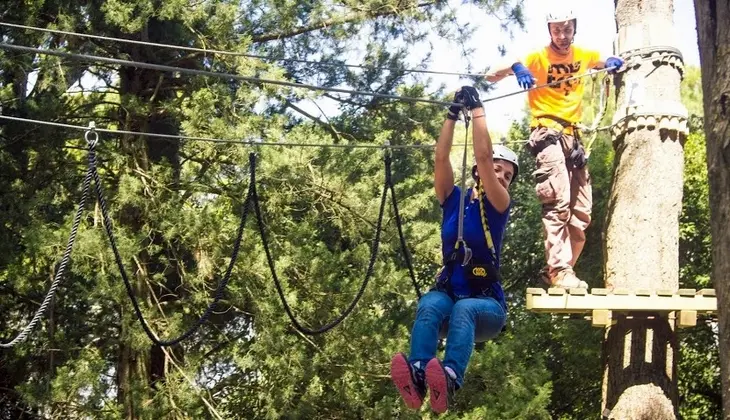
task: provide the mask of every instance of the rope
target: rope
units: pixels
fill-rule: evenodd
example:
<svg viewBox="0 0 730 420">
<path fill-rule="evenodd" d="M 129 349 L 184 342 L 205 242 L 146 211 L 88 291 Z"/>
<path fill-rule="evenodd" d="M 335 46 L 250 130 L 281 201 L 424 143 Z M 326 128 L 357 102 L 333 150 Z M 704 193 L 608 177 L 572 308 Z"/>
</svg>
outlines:
<svg viewBox="0 0 730 420">
<path fill-rule="evenodd" d="M 292 82 L 239 75 L 155 64 L 82 54 L 76 54 L 55 50 L 43 49 L 0 43 L 0 48 L 61 57 L 87 62 L 99 62 L 131 67 L 142 68 L 154 70 L 229 79 L 238 80 L 256 84 L 270 84 L 319 91 L 342 93 L 354 95 L 359 95 L 417 103 L 425 103 L 449 107 L 454 106 L 461 106 L 461 104 L 434 100 L 426 98 L 409 97 L 396 95 L 321 86 Z M 506 94 L 482 100 L 483 103 L 489 102 L 534 90 L 539 89 L 590 76 L 614 69 L 612 67 L 588 72 L 568 78 L 558 80 L 541 85 L 536 85 L 526 90 L 519 90 Z"/>
<path fill-rule="evenodd" d="M 165 134 L 160 134 L 144 132 L 95 128 L 96 132 L 108 133 L 115 135 L 134 135 L 172 139 L 186 141 L 195 141 L 228 144 L 266 146 L 300 147 L 335 148 L 347 148 L 380 149 L 384 148 L 393 149 L 433 149 L 435 145 L 420 144 L 412 145 L 387 145 L 365 144 L 342 144 L 320 143 L 301 143 L 279 142 L 262 142 L 255 140 L 237 140 Z M 90 128 L 84 126 L 16 117 L 4 115 L 0 115 L 0 119 L 64 128 L 78 130 L 86 131 Z"/>
<path fill-rule="evenodd" d="M 374 265 L 378 252 L 382 223 L 387 195 L 388 186 L 390 182 L 390 172 L 386 170 L 385 178 L 385 183 L 382 196 L 375 235 L 371 247 L 371 254 L 369 263 L 364 280 L 359 289 L 356 296 L 346 309 L 333 321 L 317 329 L 310 329 L 301 325 L 294 315 L 287 301 L 277 275 L 274 263 L 265 232 L 263 218 L 260 209 L 258 195 L 255 189 L 255 185 L 252 170 L 252 181 L 251 185 L 254 186 L 253 199 L 255 212 L 257 217 L 258 225 L 267 260 L 274 282 L 277 292 L 287 315 L 291 321 L 296 330 L 305 335 L 315 335 L 325 333 L 338 325 L 352 312 L 364 293 L 371 277 L 373 273 Z M 386 155 L 386 168 L 390 168 L 390 158 Z"/>
<path fill-rule="evenodd" d="M 403 231 L 401 218 L 399 213 L 395 190 L 391 177 L 391 162 L 389 153 L 386 151 L 386 159 L 385 163 L 386 177 L 391 194 L 395 219 L 398 232 L 401 249 L 409 272 L 410 278 L 419 299 L 422 297 L 422 293 L 418 284 L 415 274 Z"/>
<path fill-rule="evenodd" d="M 468 148 L 468 132 L 470 116 L 465 113 L 465 138 L 462 165 L 461 181 L 460 186 L 460 197 L 458 223 L 458 234 L 455 249 L 456 250 L 463 245 L 464 251 L 464 257 L 462 265 L 466 265 L 470 260 L 472 256 L 472 252 L 463 238 L 465 197 L 466 193 L 466 171 Z"/>
<path fill-rule="evenodd" d="M 145 319 L 123 264 L 122 259 L 118 250 L 112 228 L 111 220 L 108 214 L 107 205 L 104 197 L 100 179 L 96 167 L 95 147 L 96 142 L 89 142 L 89 165 L 94 177 L 96 193 L 101 207 L 104 225 L 111 247 L 128 295 L 131 300 L 136 315 L 144 331 L 154 344 L 162 347 L 175 345 L 190 337 L 194 333 L 206 322 L 212 313 L 214 308 L 223 296 L 224 291 L 230 279 L 231 273 L 237 259 L 246 219 L 249 210 L 251 197 L 255 190 L 254 184 L 255 154 L 251 153 L 248 158 L 251 166 L 251 183 L 243 206 L 241 218 L 230 262 L 223 278 L 219 283 L 215 291 L 213 300 L 205 311 L 189 329 L 174 339 L 162 340 L 153 332 Z"/>
<path fill-rule="evenodd" d="M 1 26 L 72 36 L 131 44 L 157 47 L 203 53 L 236 56 L 273 61 L 290 62 L 313 65 L 328 67 L 341 67 L 367 69 L 368 70 L 379 69 L 397 72 L 443 75 L 452 75 L 466 77 L 485 77 L 484 73 L 465 73 L 431 70 L 413 69 L 388 66 L 379 66 L 351 64 L 339 61 L 326 61 L 322 60 L 316 61 L 292 58 L 279 57 L 221 50 L 209 49 L 143 41 L 72 32 L 60 30 L 0 22 Z"/>
<path fill-rule="evenodd" d="M 91 167 L 89 168 L 83 181 L 82 194 L 72 225 L 71 232 L 61 262 L 54 278 L 40 306 L 30 321 L 15 338 L 6 343 L 0 343 L 0 348 L 10 348 L 26 340 L 31 331 L 38 323 L 45 314 L 65 272 L 66 266 L 68 265 L 82 215 L 84 209 L 92 175 Z"/>
<path fill-rule="evenodd" d="M 82 54 L 69 53 L 57 50 L 40 49 L 22 46 L 0 43 L 0 48 L 61 57 L 86 62 L 99 62 L 124 66 L 169 72 L 177 72 L 186 74 L 238 80 L 255 84 L 267 84 L 298 88 L 311 90 L 369 96 L 378 98 L 398 100 L 408 102 L 418 102 L 444 106 L 450 106 L 459 105 L 450 102 L 440 101 L 423 98 L 410 97 L 395 95 L 330 87 L 319 86 L 273 79 L 269 79 L 225 73 L 163 65 Z"/>
<path fill-rule="evenodd" d="M 496 266 L 498 262 L 497 255 L 490 229 L 484 201 L 488 199 L 485 192 L 484 193 L 483 184 L 480 178 L 477 182 L 476 188 L 479 199 L 480 217 L 484 233 L 485 238 L 485 242 L 490 252 Z"/>
<path fill-rule="evenodd" d="M 610 91 L 610 79 L 607 75 L 603 80 L 603 85 L 600 90 L 599 101 L 599 111 L 594 120 L 592 126 L 585 129 L 585 131 L 593 133 L 586 143 L 584 148 L 587 159 L 590 155 L 590 152 L 600 130 L 598 130 L 598 125 L 605 115 L 607 110 L 608 98 Z"/>
</svg>

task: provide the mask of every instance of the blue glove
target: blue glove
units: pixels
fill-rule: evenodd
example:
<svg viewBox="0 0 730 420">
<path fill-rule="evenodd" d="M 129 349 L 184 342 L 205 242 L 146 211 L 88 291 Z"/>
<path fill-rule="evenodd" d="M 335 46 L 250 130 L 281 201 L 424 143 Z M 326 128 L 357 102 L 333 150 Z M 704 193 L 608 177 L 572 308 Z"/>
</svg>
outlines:
<svg viewBox="0 0 730 420">
<path fill-rule="evenodd" d="M 534 78 L 532 74 L 523 64 L 518 62 L 512 65 L 512 69 L 517 79 L 519 86 L 524 89 L 528 89 L 534 85 Z"/>
<path fill-rule="evenodd" d="M 609 57 L 605 62 L 606 69 L 607 68 L 613 67 L 614 68 L 608 71 L 608 72 L 612 74 L 616 73 L 623 65 L 625 61 L 620 58 L 616 57 Z"/>
<path fill-rule="evenodd" d="M 483 106 L 480 100 L 478 91 L 474 87 L 468 86 L 463 86 L 455 93 L 453 102 L 461 104 L 468 109 L 472 110 Z M 447 118 L 455 121 L 459 119 L 459 113 L 462 109 L 462 107 L 457 105 L 452 105 L 449 109 L 447 116 Z"/>
</svg>

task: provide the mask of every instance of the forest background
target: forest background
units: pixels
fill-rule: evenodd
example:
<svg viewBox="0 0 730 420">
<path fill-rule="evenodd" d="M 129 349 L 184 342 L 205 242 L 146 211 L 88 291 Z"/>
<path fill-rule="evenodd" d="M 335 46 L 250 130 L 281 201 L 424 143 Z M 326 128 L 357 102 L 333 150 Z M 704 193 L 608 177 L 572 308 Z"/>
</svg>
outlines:
<svg viewBox="0 0 730 420">
<path fill-rule="evenodd" d="M 183 344 L 164 349 L 151 345 L 137 320 L 105 236 L 100 208 L 88 198 L 68 271 L 47 315 L 25 343 L 0 351 L 0 418 L 136 419 L 169 418 L 431 418 L 430 412 L 408 413 L 387 377 L 391 354 L 407 350 L 417 299 L 401 249 L 391 201 L 387 204 L 378 253 L 368 287 L 351 316 L 326 335 L 304 336 L 292 328 L 277 294 L 251 211 L 228 288 L 209 321 Z M 250 175 L 249 152 L 257 152 L 257 188 L 276 268 L 293 311 L 305 326 L 316 328 L 335 318 L 354 299 L 368 266 L 385 177 L 382 150 L 329 147 L 260 147 L 100 133 L 96 156 L 120 251 L 151 328 L 166 339 L 185 331 L 204 310 L 229 263 Z M 428 75 L 396 70 L 414 67 L 408 52 L 433 36 L 465 40 L 474 29 L 460 24 L 448 2 L 376 0 L 354 2 L 129 0 L 24 2 L 4 0 L 0 21 L 136 40 L 331 62 L 356 49 L 367 70 L 166 49 L 0 27 L 1 42 L 152 63 L 391 94 L 449 100 L 457 84 L 433 87 Z M 379 98 L 326 93 L 109 65 L 4 50 L 0 52 L 0 97 L 3 115 L 47 121 L 165 134 L 312 144 L 432 145 L 445 115 L 444 107 Z M 600 411 L 602 331 L 584 320 L 559 320 L 525 311 L 524 293 L 543 264 L 540 216 L 531 178 L 532 161 L 521 146 L 528 130 L 524 120 L 513 123 L 504 140 L 521 154 L 522 174 L 513 188 L 514 207 L 503 251 L 503 273 L 510 306 L 509 329 L 498 338 L 477 348 L 450 418 L 596 419 Z M 36 311 L 55 273 L 71 228 L 87 164 L 83 131 L 0 120 L 0 338 L 8 342 Z M 699 68 L 687 68 L 681 96 L 691 115 L 691 133 L 685 145 L 685 183 L 680 242 L 681 288 L 710 288 L 709 212 Z M 419 289 L 428 289 L 440 261 L 439 208 L 432 191 L 432 149 L 394 149 L 391 175 Z M 715 323 L 707 322 L 680 332 L 680 413 L 683 418 L 720 419 L 719 368 Z M 606 202 L 611 182 L 613 152 L 608 134 L 600 134 L 591 157 L 595 216 L 588 233 L 589 243 L 576 271 L 594 287 L 602 284 L 602 239 Z M 517 1 L 477 0 L 469 5 L 500 18 L 505 30 L 522 30 L 525 6 Z M 586 79 L 586 122 L 592 122 L 597 106 L 598 80 Z M 313 114 L 299 104 L 325 98 L 338 105 L 327 118 Z M 97 82 L 94 91 L 79 88 L 78 81 L 91 75 Z M 489 97 L 489 87 L 481 81 L 461 79 L 458 84 L 475 84 Z M 419 68 L 438 68 L 432 57 L 425 57 Z M 460 168 L 459 150 L 454 151 L 454 167 Z M 460 127 L 455 142 L 461 143 L 465 132 Z M 611 105 L 603 123 L 611 122 Z"/>
</svg>

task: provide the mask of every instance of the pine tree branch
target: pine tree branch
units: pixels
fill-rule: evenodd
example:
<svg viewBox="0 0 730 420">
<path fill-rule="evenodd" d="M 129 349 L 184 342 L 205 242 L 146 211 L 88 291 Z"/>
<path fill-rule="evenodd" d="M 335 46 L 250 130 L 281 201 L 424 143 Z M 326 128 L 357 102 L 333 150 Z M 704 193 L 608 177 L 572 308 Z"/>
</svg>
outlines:
<svg viewBox="0 0 730 420">
<path fill-rule="evenodd" d="M 331 125 L 308 113 L 302 109 L 295 105 L 288 99 L 285 102 L 285 107 L 291 108 L 298 113 L 306 117 L 325 128 L 334 138 L 335 142 L 340 143 L 342 139 L 339 132 Z"/>
<path fill-rule="evenodd" d="M 174 360 L 170 355 L 168 349 L 161 347 L 162 350 L 166 357 L 173 366 L 177 369 L 180 374 L 188 383 L 193 389 L 197 389 L 199 387 L 185 372 Z M 218 420 L 225 420 L 209 400 L 201 395 L 200 397 L 210 413 Z M 212 397 L 208 391 L 210 399 L 212 399 Z"/>
<path fill-rule="evenodd" d="M 288 31 L 282 31 L 265 34 L 255 35 L 252 39 L 252 43 L 262 43 L 275 40 L 280 40 L 290 38 L 307 33 L 316 31 L 331 27 L 359 21 L 366 19 L 377 19 L 375 18 L 397 15 L 403 11 L 428 7 L 436 4 L 438 0 L 418 4 L 412 7 L 401 10 L 396 9 L 392 9 L 384 11 L 368 11 L 361 13 L 355 13 L 326 20 L 321 21 L 308 26 L 301 27 Z"/>
</svg>

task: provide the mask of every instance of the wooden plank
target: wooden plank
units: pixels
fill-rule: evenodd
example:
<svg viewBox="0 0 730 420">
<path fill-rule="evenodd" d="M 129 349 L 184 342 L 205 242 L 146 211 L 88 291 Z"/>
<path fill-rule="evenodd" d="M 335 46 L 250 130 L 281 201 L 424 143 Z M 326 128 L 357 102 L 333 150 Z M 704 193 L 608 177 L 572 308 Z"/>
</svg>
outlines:
<svg viewBox="0 0 730 420">
<path fill-rule="evenodd" d="M 689 310 L 683 310 L 679 312 L 679 316 L 677 320 L 677 326 L 680 328 L 692 327 L 696 326 L 697 322 L 697 311 Z"/>
<path fill-rule="evenodd" d="M 612 290 L 612 294 L 617 295 L 629 295 L 630 293 L 629 289 L 623 288 L 616 288 Z"/>
<path fill-rule="evenodd" d="M 717 311 L 717 299 L 712 297 L 699 295 L 688 297 L 676 295 L 668 297 L 661 296 L 609 295 L 604 296 L 591 294 L 581 295 L 565 294 L 563 295 L 528 295 L 529 303 L 528 309 L 540 312 L 555 312 L 574 313 L 589 312 L 595 309 L 601 309 L 617 311 L 655 311 L 664 312 L 686 310 L 692 310 L 702 313 L 711 313 Z"/>
<path fill-rule="evenodd" d="M 597 327 L 606 327 L 612 325 L 612 312 L 609 310 L 605 310 L 599 309 L 601 310 L 592 310 L 592 326 Z"/>
<path fill-rule="evenodd" d="M 526 309 L 529 310 L 535 310 L 535 307 L 534 298 L 539 295 L 532 294 L 528 293 L 526 297 Z"/>
<path fill-rule="evenodd" d="M 565 289 L 558 287 L 550 287 L 548 290 L 548 295 L 554 296 L 555 295 L 559 295 L 557 296 L 563 295 L 567 294 L 566 293 Z"/>
<path fill-rule="evenodd" d="M 573 288 L 569 289 L 569 295 L 579 296 L 583 296 L 587 294 L 587 289 L 581 288 Z"/>
<path fill-rule="evenodd" d="M 675 292 L 674 290 L 663 289 L 665 290 L 657 290 L 656 293 L 659 296 L 672 296 L 676 293 Z"/>
<path fill-rule="evenodd" d="M 680 296 L 691 296 L 691 297 L 696 295 L 696 293 L 695 289 L 679 289 L 677 293 Z"/>
<path fill-rule="evenodd" d="M 606 288 L 594 288 L 590 290 L 591 294 L 596 295 L 600 295 L 604 296 L 609 294 L 610 290 Z"/>
<path fill-rule="evenodd" d="M 545 290 L 542 288 L 528 288 L 527 290 L 527 294 L 543 295 L 545 294 Z"/>
<path fill-rule="evenodd" d="M 635 295 L 640 296 L 652 296 L 653 292 L 651 290 L 645 289 L 640 289 L 635 291 Z"/>
<path fill-rule="evenodd" d="M 716 293 L 715 289 L 702 289 L 697 292 L 697 295 L 705 296 L 710 297 L 716 297 Z"/>
</svg>

